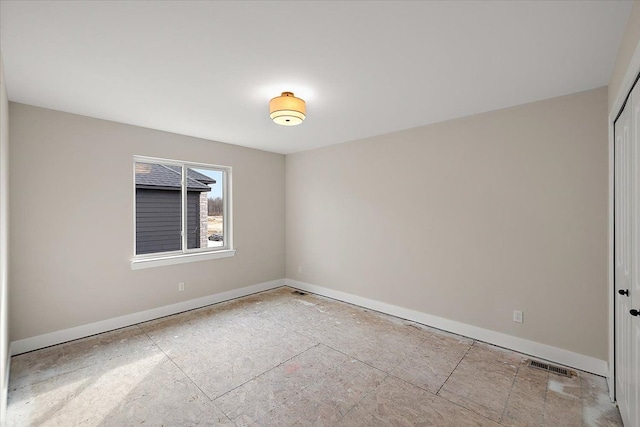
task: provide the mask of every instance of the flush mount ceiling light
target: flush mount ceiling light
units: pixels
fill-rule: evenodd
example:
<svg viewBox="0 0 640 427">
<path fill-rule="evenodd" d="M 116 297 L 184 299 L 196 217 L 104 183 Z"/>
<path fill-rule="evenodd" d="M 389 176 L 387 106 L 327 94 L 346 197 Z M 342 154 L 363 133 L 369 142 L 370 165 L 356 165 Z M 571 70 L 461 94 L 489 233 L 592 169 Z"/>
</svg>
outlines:
<svg viewBox="0 0 640 427">
<path fill-rule="evenodd" d="M 293 92 L 282 92 L 281 96 L 271 99 L 269 104 L 270 108 L 270 118 L 277 124 L 287 126 L 293 126 L 302 123 L 305 118 L 306 109 L 305 106 L 305 101 L 294 96 Z"/>
</svg>

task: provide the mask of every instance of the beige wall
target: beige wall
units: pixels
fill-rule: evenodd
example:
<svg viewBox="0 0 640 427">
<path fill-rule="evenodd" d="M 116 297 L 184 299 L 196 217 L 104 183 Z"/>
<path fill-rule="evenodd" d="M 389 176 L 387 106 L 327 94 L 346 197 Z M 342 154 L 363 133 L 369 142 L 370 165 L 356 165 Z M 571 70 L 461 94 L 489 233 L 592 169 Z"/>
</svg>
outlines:
<svg viewBox="0 0 640 427">
<path fill-rule="evenodd" d="M 11 168 L 10 173 L 11 204 L 10 315 L 12 340 L 21 339 L 277 279 L 284 278 L 284 156 L 277 154 L 18 104 L 10 103 Z M 130 265 L 133 248 L 133 207 L 132 158 L 134 154 L 231 166 L 233 171 L 234 238 L 237 252 L 235 257 L 132 271 Z M 178 282 L 185 282 L 185 292 L 178 292 Z"/>
<path fill-rule="evenodd" d="M 523 338 L 605 360 L 607 350 L 607 88 L 600 89 L 286 156 L 286 271 L 289 278 L 380 301 Z M 513 309 L 524 310 L 524 324 L 512 322 Z"/>
<path fill-rule="evenodd" d="M 613 110 L 616 98 L 621 90 L 621 85 L 628 70 L 632 58 L 640 41 L 640 1 L 635 0 L 624 32 L 623 39 L 618 50 L 615 64 L 609 84 L 609 111 Z M 626 87 L 626 92 L 630 89 Z"/>
<path fill-rule="evenodd" d="M 9 144 L 8 117 L 8 101 L 4 76 L 4 72 L 1 53 L 0 56 L 0 425 L 4 425 L 8 380 L 9 348 L 8 311 L 8 193 L 9 162 L 8 155 Z"/>
</svg>

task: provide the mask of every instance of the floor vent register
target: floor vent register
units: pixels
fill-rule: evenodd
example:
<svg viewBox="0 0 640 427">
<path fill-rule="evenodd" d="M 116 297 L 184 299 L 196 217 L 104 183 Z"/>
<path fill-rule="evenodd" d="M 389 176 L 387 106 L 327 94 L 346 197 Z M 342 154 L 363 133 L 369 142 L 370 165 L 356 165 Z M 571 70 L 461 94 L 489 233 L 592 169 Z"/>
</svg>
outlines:
<svg viewBox="0 0 640 427">
<path fill-rule="evenodd" d="M 559 366 L 553 365 L 539 361 L 533 360 L 529 360 L 528 366 L 532 368 L 538 369 L 550 372 L 561 376 L 568 377 L 576 376 L 575 372 L 565 368 Z"/>
</svg>

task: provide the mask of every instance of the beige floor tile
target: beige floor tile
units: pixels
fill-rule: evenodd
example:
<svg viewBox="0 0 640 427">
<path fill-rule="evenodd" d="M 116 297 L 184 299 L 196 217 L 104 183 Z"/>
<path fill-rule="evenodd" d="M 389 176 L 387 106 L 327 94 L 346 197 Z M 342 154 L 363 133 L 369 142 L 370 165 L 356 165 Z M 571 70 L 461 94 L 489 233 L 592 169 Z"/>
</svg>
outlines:
<svg viewBox="0 0 640 427">
<path fill-rule="evenodd" d="M 237 426 L 312 426 L 316 427 L 329 426 L 335 426 L 338 421 L 341 417 L 340 413 L 334 407 L 318 401 L 311 396 L 306 395 L 294 401 L 290 401 L 278 407 L 259 420 L 247 423 L 242 420 L 236 421 Z"/>
<path fill-rule="evenodd" d="M 544 426 L 556 426 L 560 425 L 568 427 L 578 427 L 583 425 L 583 411 L 581 397 L 580 377 L 566 378 L 550 374 L 549 379 L 542 424 Z"/>
<path fill-rule="evenodd" d="M 72 370 L 71 366 L 65 368 L 66 363 L 60 362 L 64 355 L 64 351 L 61 344 L 32 352 L 11 357 L 11 369 L 9 381 L 9 390 L 15 390 L 25 386 L 39 382 Z"/>
<path fill-rule="evenodd" d="M 307 335 L 320 341 L 325 340 L 335 335 L 339 338 L 343 335 L 352 338 L 364 330 L 371 332 L 396 332 L 402 335 L 414 333 L 416 329 L 406 327 L 411 323 L 397 318 L 339 302 L 326 298 L 310 294 L 303 296 L 294 296 L 286 303 L 279 306 L 277 311 L 261 314 L 265 316 L 272 315 L 272 319 L 277 320 L 289 326 L 293 327 L 295 331 Z M 290 319 L 296 319 L 293 324 Z"/>
<path fill-rule="evenodd" d="M 13 390 L 82 368 L 107 361 L 125 355 L 135 355 L 139 352 L 143 352 L 155 345 L 137 326 L 133 326 L 93 336 L 13 357 L 11 361 L 11 371 L 9 389 Z"/>
<path fill-rule="evenodd" d="M 353 357 L 388 373 L 394 369 L 417 347 L 421 344 L 422 340 L 413 333 L 404 334 L 400 334 L 389 331 L 375 331 L 367 333 L 363 331 L 358 337 L 351 341 L 352 345 L 346 345 L 337 348 Z"/>
<path fill-rule="evenodd" d="M 156 349 L 152 349 L 145 354 L 140 354 L 136 357 L 121 357 L 66 373 L 32 385 L 28 385 L 10 394 L 8 405 L 8 426 L 80 426 L 167 425 L 185 426 L 229 424 L 228 420 L 198 388 L 161 352 Z"/>
<path fill-rule="evenodd" d="M 580 373 L 581 381 L 583 409 L 583 419 L 585 427 L 608 427 L 621 426 L 622 424 L 620 413 L 613 403 L 611 403 L 609 396 L 607 383 L 605 378 L 586 373 Z"/>
<path fill-rule="evenodd" d="M 288 301 L 292 295 L 292 291 L 287 288 L 279 288 L 277 289 L 259 293 L 213 305 L 201 309 L 206 315 L 216 315 L 222 318 L 232 318 L 238 315 L 245 316 L 248 314 L 254 314 L 258 315 L 270 311 L 277 312 L 276 308 Z"/>
<path fill-rule="evenodd" d="M 349 358 L 341 353 L 322 345 L 317 345 L 280 365 L 216 399 L 215 403 L 229 418 L 234 419 L 240 417 L 244 423 L 256 421 L 277 407 L 294 398 L 303 390 L 315 382 L 320 380 L 332 369 L 345 363 Z"/>
<path fill-rule="evenodd" d="M 246 417 L 236 419 L 236 425 L 241 426 L 249 425 L 256 426 L 270 425 L 277 426 L 335 426 L 356 403 L 349 402 L 351 397 L 356 402 L 360 397 L 355 391 L 357 380 L 353 383 L 350 387 L 346 381 L 339 382 L 327 381 L 328 388 L 318 395 L 315 390 L 305 389 L 290 399 L 277 406 L 264 416 L 256 420 L 252 420 Z M 328 398 L 328 389 L 332 389 L 340 395 Z"/>
<path fill-rule="evenodd" d="M 287 406 L 291 407 L 290 412 L 295 415 L 294 421 L 290 424 L 294 426 L 335 426 L 347 411 L 337 402 L 322 400 L 320 396 L 315 395 L 306 390 L 299 395 L 297 400 L 292 402 Z"/>
<path fill-rule="evenodd" d="M 212 399 L 216 398 L 273 368 L 316 344 L 307 338 L 297 335 L 278 335 L 274 333 L 258 339 L 251 339 L 229 340 L 224 343 L 211 343 L 207 346 L 186 346 L 181 354 L 172 356 L 172 360 Z"/>
<path fill-rule="evenodd" d="M 424 338 L 421 344 L 408 353 L 407 357 L 400 360 L 390 373 L 395 376 L 433 393 L 437 393 L 474 342 L 469 339 L 438 331 L 425 329 L 418 334 Z"/>
<path fill-rule="evenodd" d="M 510 391 L 514 381 L 518 367 L 523 357 L 502 349 L 482 343 L 475 343 L 468 352 L 443 386 L 438 395 L 495 421 L 499 421 L 507 403 Z"/>
<path fill-rule="evenodd" d="M 138 326 L 152 336 L 161 330 L 165 336 L 182 333 L 184 335 L 204 330 L 211 332 L 216 330 L 217 326 L 247 322 L 255 324 L 260 324 L 260 314 L 266 311 L 273 310 L 279 305 L 287 303 L 290 290 L 283 288 L 272 290 L 216 304 L 143 323 Z"/>
<path fill-rule="evenodd" d="M 314 322 L 321 322 L 330 321 L 344 317 L 348 310 L 345 305 L 334 300 L 314 295 L 313 294 L 299 295 L 294 292 L 289 292 L 281 299 L 277 309 L 263 310 L 262 315 L 271 319 L 281 321 L 286 324 L 290 324 L 292 318 L 296 319 L 296 323 L 301 322 L 308 325 L 304 320 L 309 319 Z"/>
<path fill-rule="evenodd" d="M 335 408 L 341 416 L 345 414 L 366 395 L 380 385 L 382 381 L 386 378 L 388 374 L 354 359 L 351 359 L 331 369 L 320 379 L 305 389 L 305 392 L 311 396 L 316 400 Z"/>
<path fill-rule="evenodd" d="M 241 315 L 242 310 L 233 308 L 240 311 L 231 317 L 220 315 L 222 311 L 204 310 L 200 312 L 201 321 L 190 320 L 182 326 L 172 323 L 161 322 L 141 326 L 150 337 L 210 398 L 214 399 L 310 348 L 317 343 L 306 337 L 296 333 L 279 323 L 271 321 L 250 312 Z"/>
<path fill-rule="evenodd" d="M 378 425 L 407 426 L 438 426 L 445 427 L 486 426 L 498 427 L 497 423 L 397 378 L 387 377 L 382 384 L 366 396 L 356 407 L 340 420 L 339 426 L 374 426 Z"/>
<path fill-rule="evenodd" d="M 539 426 L 542 422 L 549 377 L 549 372 L 531 368 L 527 366 L 528 360 L 523 360 L 520 365 L 505 409 L 500 423 L 506 426 Z"/>
<path fill-rule="evenodd" d="M 330 316 L 332 321 L 322 322 L 317 322 L 316 326 L 311 325 L 305 326 L 305 329 L 296 329 L 299 333 L 304 334 L 319 342 L 384 371 L 388 372 L 395 368 L 400 361 L 407 356 L 408 352 L 422 343 L 423 337 L 418 335 L 416 329 L 407 322 L 396 320 L 392 322 L 387 320 L 384 316 L 362 310 L 343 310 L 334 312 Z"/>
<path fill-rule="evenodd" d="M 369 392 L 378 386 L 387 374 L 354 359 L 346 358 L 340 353 L 318 346 L 315 354 L 322 352 L 321 363 L 312 362 L 314 354 L 311 350 L 305 352 L 308 362 L 295 358 L 280 367 L 274 369 L 256 380 L 267 380 L 254 384 L 248 383 L 217 400 L 216 404 L 226 413 L 230 415 L 238 425 L 334 425 Z M 247 392 L 253 394 L 249 399 L 258 401 L 256 406 L 253 402 L 246 407 L 259 407 L 261 412 L 247 411 L 244 407 L 238 412 L 226 412 L 228 406 L 239 408 L 238 400 L 247 399 Z"/>
</svg>

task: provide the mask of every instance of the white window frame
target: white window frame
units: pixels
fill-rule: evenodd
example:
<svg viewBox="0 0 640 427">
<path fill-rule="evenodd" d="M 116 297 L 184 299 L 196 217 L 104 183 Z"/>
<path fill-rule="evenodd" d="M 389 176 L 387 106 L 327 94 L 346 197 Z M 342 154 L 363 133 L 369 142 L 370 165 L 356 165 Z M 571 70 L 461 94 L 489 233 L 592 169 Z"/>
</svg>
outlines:
<svg viewBox="0 0 640 427">
<path fill-rule="evenodd" d="M 133 256 L 131 260 L 131 270 L 206 260 L 230 257 L 235 255 L 233 240 L 232 211 L 232 167 L 186 161 L 159 158 L 135 155 L 133 159 L 133 177 L 132 181 L 133 195 Z M 181 195 L 181 250 L 137 255 L 136 250 L 136 186 L 135 179 L 136 163 L 145 163 L 178 166 L 182 168 Z M 199 168 L 220 171 L 223 175 L 223 243 L 221 247 L 187 249 L 187 217 L 186 213 L 187 199 L 187 172 L 188 168 L 195 169 Z"/>
</svg>

